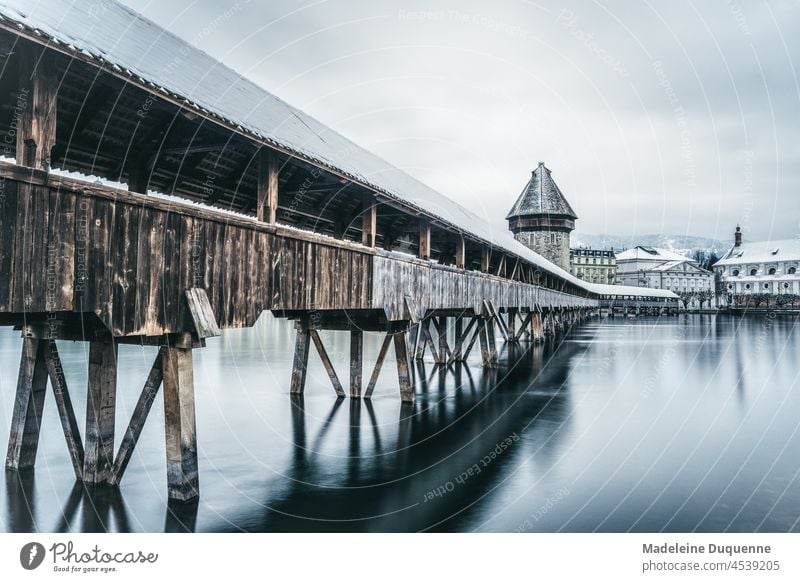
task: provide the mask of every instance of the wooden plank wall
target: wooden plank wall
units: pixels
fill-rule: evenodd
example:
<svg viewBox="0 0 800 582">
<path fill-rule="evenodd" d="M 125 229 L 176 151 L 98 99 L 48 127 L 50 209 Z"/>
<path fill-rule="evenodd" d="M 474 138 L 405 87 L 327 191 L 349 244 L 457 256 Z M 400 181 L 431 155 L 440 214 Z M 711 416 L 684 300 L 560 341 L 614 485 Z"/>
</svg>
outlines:
<svg viewBox="0 0 800 582">
<path fill-rule="evenodd" d="M 0 166 L 0 313 L 95 312 L 116 336 L 159 335 L 193 330 L 184 295 L 186 288 L 204 287 L 220 327 L 250 327 L 265 309 L 365 309 L 371 307 L 371 249 L 358 250 L 352 245 L 325 239 L 203 209 L 171 204 L 158 199 L 19 169 Z M 32 180 L 15 179 L 27 171 Z"/>
<path fill-rule="evenodd" d="M 431 309 L 473 309 L 480 312 L 483 299 L 490 301 L 498 308 L 513 307 L 527 309 L 535 306 L 548 307 L 576 307 L 580 306 L 597 307 L 597 301 L 473 271 L 467 272 L 451 267 L 413 258 L 407 255 L 379 251 L 373 259 L 373 269 L 372 307 L 378 309 L 385 309 L 389 319 L 402 319 L 404 315 L 404 297 L 411 297 L 419 314 Z"/>
</svg>

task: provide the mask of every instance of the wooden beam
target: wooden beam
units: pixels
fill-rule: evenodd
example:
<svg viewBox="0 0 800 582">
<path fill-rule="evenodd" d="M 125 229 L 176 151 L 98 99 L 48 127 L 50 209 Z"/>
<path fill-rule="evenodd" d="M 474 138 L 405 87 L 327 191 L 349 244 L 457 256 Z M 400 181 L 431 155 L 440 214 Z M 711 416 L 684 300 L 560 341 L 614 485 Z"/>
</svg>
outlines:
<svg viewBox="0 0 800 582">
<path fill-rule="evenodd" d="M 457 268 L 464 268 L 465 266 L 466 253 L 465 248 L 465 241 L 463 236 L 459 236 L 456 243 L 456 247 L 455 260 Z"/>
<path fill-rule="evenodd" d="M 365 399 L 370 399 L 374 391 L 376 383 L 383 365 L 384 361 L 393 338 L 392 334 L 387 333 L 382 344 L 371 376 L 364 396 Z"/>
<path fill-rule="evenodd" d="M 49 171 L 51 164 L 51 153 L 55 144 L 56 134 L 58 81 L 52 52 L 28 43 L 19 43 L 19 88 L 17 100 L 25 105 L 21 110 L 16 137 L 16 162 L 21 165 Z"/>
<path fill-rule="evenodd" d="M 360 398 L 361 394 L 363 370 L 363 331 L 359 329 L 355 328 L 350 330 L 350 398 Z"/>
<path fill-rule="evenodd" d="M 466 357 L 467 353 L 463 350 L 464 342 L 470 333 L 478 318 L 471 318 L 467 326 L 463 331 L 458 329 L 458 325 L 456 331 L 456 341 L 450 362 L 462 361 L 460 362 L 466 361 Z M 461 318 L 457 318 L 457 324 L 461 322 Z M 474 336 L 471 343 L 475 342 Z"/>
<path fill-rule="evenodd" d="M 125 434 L 121 443 L 114 462 L 110 484 L 119 485 L 130 460 L 152 406 L 154 400 L 161 386 L 163 379 L 163 366 L 166 355 L 166 348 L 162 346 L 159 350 L 135 407 Z"/>
<path fill-rule="evenodd" d="M 84 463 L 83 470 L 83 481 L 94 484 L 109 483 L 114 461 L 114 439 L 118 349 L 115 341 L 103 342 L 91 341 L 89 351 L 89 361 Z"/>
<path fill-rule="evenodd" d="M 477 322 L 477 327 L 470 340 L 461 357 L 461 361 L 466 362 L 473 347 L 476 341 L 480 335 L 482 327 L 485 325 L 485 321 L 481 318 L 475 317 L 471 323 Z M 465 333 L 468 333 L 470 325 Z"/>
<path fill-rule="evenodd" d="M 481 273 L 488 273 L 490 268 L 490 249 L 486 247 L 481 247 Z"/>
<path fill-rule="evenodd" d="M 374 194 L 370 193 L 365 193 L 362 198 L 362 244 L 369 247 L 376 247 L 377 225 L 377 207 Z"/>
<path fill-rule="evenodd" d="M 400 393 L 402 402 L 414 402 L 415 396 L 411 380 L 410 369 L 407 347 L 406 332 L 393 334 Z"/>
<path fill-rule="evenodd" d="M 266 222 L 273 225 L 276 221 L 278 205 L 278 158 L 275 152 L 267 148 L 263 148 L 259 151 L 258 158 L 257 214 L 257 219 L 262 222 Z"/>
<path fill-rule="evenodd" d="M 531 311 L 523 318 L 521 326 L 517 332 L 515 338 L 516 341 L 519 341 L 523 334 L 526 330 L 531 324 L 532 318 L 535 312 Z"/>
<path fill-rule="evenodd" d="M 424 220 L 419 223 L 419 245 L 418 254 L 419 258 L 426 260 L 430 259 L 431 251 L 431 230 L 430 221 Z"/>
<path fill-rule="evenodd" d="M 310 341 L 309 330 L 298 321 L 292 372 L 290 393 L 295 394 L 302 394 L 305 388 L 307 372 Z"/>
<path fill-rule="evenodd" d="M 163 374 L 168 495 L 169 499 L 179 501 L 189 501 L 199 496 L 199 479 L 197 463 L 196 423 L 195 412 L 193 374 L 192 349 L 175 347 L 166 347 L 163 357 Z"/>
<path fill-rule="evenodd" d="M 18 376 L 16 395 L 13 409 L 6 463 L 6 469 L 21 470 L 34 466 L 38 447 L 41 421 L 47 385 L 47 371 L 39 340 L 31 338 L 24 338 Z"/>
<path fill-rule="evenodd" d="M 313 342 L 331 382 L 337 396 L 341 398 L 345 396 L 345 393 L 336 373 L 332 363 L 322 342 L 316 329 L 310 329 L 308 332 Z"/>
<path fill-rule="evenodd" d="M 77 422 L 57 348 L 55 340 L 43 341 L 44 356 L 46 365 L 56 402 L 63 431 L 76 478 L 80 480 L 83 478 L 84 450 Z"/>
</svg>

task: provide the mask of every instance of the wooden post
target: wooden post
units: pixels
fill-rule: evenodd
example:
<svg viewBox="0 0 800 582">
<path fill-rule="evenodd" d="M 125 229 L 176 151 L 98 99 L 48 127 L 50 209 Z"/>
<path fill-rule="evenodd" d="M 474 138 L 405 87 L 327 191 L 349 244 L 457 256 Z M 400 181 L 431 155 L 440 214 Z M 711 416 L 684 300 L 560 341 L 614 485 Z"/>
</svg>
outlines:
<svg viewBox="0 0 800 582">
<path fill-rule="evenodd" d="M 426 347 L 430 341 L 429 322 L 427 319 L 423 319 L 418 325 L 418 335 L 416 349 L 414 356 L 415 360 L 423 360 Z"/>
<path fill-rule="evenodd" d="M 463 236 L 459 236 L 457 241 L 456 246 L 455 260 L 457 268 L 464 268 L 465 266 L 466 253 L 465 252 L 465 242 Z"/>
<path fill-rule="evenodd" d="M 192 354 L 192 348 L 166 347 L 163 359 L 163 374 L 168 492 L 169 499 L 179 501 L 188 501 L 199 496 L 199 481 L 197 461 L 196 427 L 194 397 Z"/>
<path fill-rule="evenodd" d="M 327 353 L 317 330 L 316 329 L 312 329 L 308 332 L 313 342 L 338 398 L 343 398 L 345 393 L 336 373 L 332 363 Z"/>
<path fill-rule="evenodd" d="M 263 222 L 274 224 L 276 221 L 278 205 L 278 191 L 279 187 L 278 176 L 278 159 L 276 154 L 271 149 L 263 148 L 259 151 L 258 160 L 257 210 L 257 220 Z"/>
<path fill-rule="evenodd" d="M 483 318 L 480 323 L 478 331 L 481 350 L 482 362 L 485 367 L 491 367 L 491 356 L 487 334 L 487 319 Z"/>
<path fill-rule="evenodd" d="M 483 247 L 481 250 L 481 273 L 488 273 L 490 266 L 490 249 Z"/>
<path fill-rule="evenodd" d="M 23 338 L 23 345 L 15 401 L 13 409 L 6 463 L 6 467 L 13 470 L 21 470 L 34 466 L 38 448 L 41 420 L 47 385 L 47 372 L 43 354 L 40 348 L 40 340 L 32 338 Z"/>
<path fill-rule="evenodd" d="M 411 380 L 409 360 L 405 332 L 394 334 L 394 341 L 400 393 L 402 402 L 414 402 L 415 396 Z"/>
<path fill-rule="evenodd" d="M 310 344 L 310 339 L 308 330 L 302 322 L 298 321 L 296 324 L 297 333 L 296 337 L 290 393 L 295 394 L 302 394 L 305 388 Z"/>
<path fill-rule="evenodd" d="M 434 320 L 437 331 L 439 342 L 439 361 L 436 363 L 446 364 L 448 358 L 451 354 L 448 343 L 447 332 L 447 316 L 438 317 L 438 320 Z"/>
<path fill-rule="evenodd" d="M 350 332 L 350 398 L 361 398 L 363 368 L 363 331 L 359 329 L 353 328 Z"/>
<path fill-rule="evenodd" d="M 427 260 L 430 258 L 431 250 L 431 229 L 429 221 L 424 220 L 420 222 L 419 230 L 420 228 L 419 237 L 419 250 L 418 254 L 420 258 Z"/>
<path fill-rule="evenodd" d="M 496 345 L 496 340 L 494 327 L 495 321 L 495 317 L 489 317 L 486 322 L 486 333 L 488 344 L 490 363 L 490 367 L 494 367 L 497 363 L 499 359 L 499 356 Z"/>
<path fill-rule="evenodd" d="M 516 327 L 516 321 L 518 309 L 516 308 L 507 308 L 507 317 L 508 321 L 507 328 L 507 340 L 513 343 L 517 342 Z"/>
<path fill-rule="evenodd" d="M 21 109 L 16 138 L 16 162 L 21 165 L 49 171 L 51 164 L 51 153 L 56 137 L 56 124 L 58 80 L 51 52 L 29 43 L 20 43 L 18 47 L 19 53 L 19 89 L 17 100 L 25 104 Z"/>
<path fill-rule="evenodd" d="M 128 190 L 137 193 L 146 194 L 149 181 L 149 170 L 146 156 L 141 155 L 135 157 L 130 163 L 128 175 Z"/>
<path fill-rule="evenodd" d="M 112 341 L 90 341 L 89 358 L 88 383 L 83 480 L 88 483 L 97 484 L 108 483 L 111 477 L 114 460 L 114 438 L 117 371 L 117 344 Z"/>
<path fill-rule="evenodd" d="M 391 334 L 387 333 L 380 349 L 371 377 L 364 395 L 364 399 L 370 399 L 372 395 L 385 359 L 389 346 L 393 339 Z"/>
<path fill-rule="evenodd" d="M 374 194 L 368 193 L 363 195 L 362 202 L 362 244 L 369 247 L 376 247 L 377 216 L 377 206 L 375 202 Z"/>
</svg>

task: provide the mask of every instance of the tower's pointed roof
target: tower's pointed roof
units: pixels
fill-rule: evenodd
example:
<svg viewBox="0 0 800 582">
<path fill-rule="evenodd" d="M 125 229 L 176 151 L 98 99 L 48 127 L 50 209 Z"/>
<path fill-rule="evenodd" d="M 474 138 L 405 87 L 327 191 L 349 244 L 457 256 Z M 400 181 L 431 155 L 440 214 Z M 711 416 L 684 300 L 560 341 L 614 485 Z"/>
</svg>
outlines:
<svg viewBox="0 0 800 582">
<path fill-rule="evenodd" d="M 551 171 L 545 166 L 544 162 L 540 162 L 538 166 L 532 173 L 531 178 L 522 191 L 519 197 L 506 218 L 510 219 L 518 216 L 539 215 L 537 214 L 568 216 L 577 220 L 576 214 L 551 176 Z"/>
</svg>

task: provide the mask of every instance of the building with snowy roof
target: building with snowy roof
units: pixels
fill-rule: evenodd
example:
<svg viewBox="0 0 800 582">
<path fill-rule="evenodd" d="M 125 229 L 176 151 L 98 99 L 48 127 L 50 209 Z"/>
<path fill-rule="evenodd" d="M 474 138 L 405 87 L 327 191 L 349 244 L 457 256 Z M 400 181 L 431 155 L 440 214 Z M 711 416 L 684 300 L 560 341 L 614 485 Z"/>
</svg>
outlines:
<svg viewBox="0 0 800 582">
<path fill-rule="evenodd" d="M 741 228 L 737 226 L 734 235 L 734 244 L 713 267 L 720 281 L 719 306 L 742 307 L 800 307 L 800 275 L 797 271 L 800 267 L 800 239 L 789 239 L 753 242 L 743 241 Z"/>
<path fill-rule="evenodd" d="M 680 296 L 686 307 L 694 308 L 701 307 L 710 307 L 713 303 L 715 287 L 713 273 L 699 266 L 696 261 L 671 250 L 642 246 L 637 246 L 617 254 L 617 283 L 623 285 L 670 290 Z"/>
</svg>

